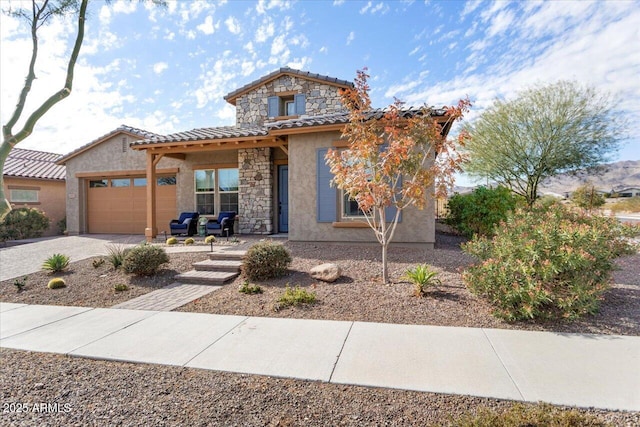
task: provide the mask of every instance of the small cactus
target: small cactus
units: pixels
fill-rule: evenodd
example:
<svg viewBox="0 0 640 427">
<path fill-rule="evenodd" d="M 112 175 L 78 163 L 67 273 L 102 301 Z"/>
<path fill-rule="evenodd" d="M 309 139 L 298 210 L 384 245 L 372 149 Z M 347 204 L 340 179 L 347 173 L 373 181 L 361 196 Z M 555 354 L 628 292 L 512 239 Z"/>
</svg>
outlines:
<svg viewBox="0 0 640 427">
<path fill-rule="evenodd" d="M 211 244 L 211 243 L 216 241 L 215 236 L 211 235 L 210 235 L 205 238 L 205 243 L 207 244 Z"/>
<path fill-rule="evenodd" d="M 56 289 L 66 287 L 66 285 L 65 281 L 61 278 L 52 278 L 48 283 L 47 287 L 50 289 Z"/>
<path fill-rule="evenodd" d="M 195 239 L 191 238 L 187 238 L 186 240 L 185 238 L 184 244 L 187 245 L 191 245 L 195 243 Z"/>
<path fill-rule="evenodd" d="M 114 285 L 114 290 L 117 292 L 127 291 L 129 289 L 127 285 L 125 284 L 118 284 Z"/>
<path fill-rule="evenodd" d="M 178 243 L 178 242 L 177 238 L 173 237 L 171 237 L 167 239 L 166 242 L 167 245 L 174 245 Z"/>
</svg>

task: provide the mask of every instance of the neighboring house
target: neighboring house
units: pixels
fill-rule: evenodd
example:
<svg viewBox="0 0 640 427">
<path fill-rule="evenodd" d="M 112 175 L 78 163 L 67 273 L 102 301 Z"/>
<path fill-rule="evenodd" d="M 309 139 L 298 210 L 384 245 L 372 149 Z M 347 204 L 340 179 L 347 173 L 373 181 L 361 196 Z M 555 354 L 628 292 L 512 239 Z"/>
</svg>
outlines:
<svg viewBox="0 0 640 427">
<path fill-rule="evenodd" d="M 611 194 L 615 194 L 619 197 L 640 197 L 640 187 L 625 187 L 621 186 L 612 189 Z"/>
<path fill-rule="evenodd" d="M 35 208 L 45 213 L 50 220 L 50 228 L 42 234 L 49 237 L 60 233 L 58 223 L 65 218 L 65 167 L 55 163 L 63 156 L 58 154 L 18 148 L 13 148 L 10 152 L 4 166 L 4 188 L 6 196 L 13 208 L 26 207 Z"/>
<path fill-rule="evenodd" d="M 339 90 L 354 86 L 347 81 L 287 68 L 282 68 L 227 94 L 224 99 L 236 107 L 236 125 L 192 130 L 169 135 L 158 135 L 124 126 L 63 157 L 58 163 L 66 165 L 68 193 L 67 204 L 68 228 L 71 233 L 144 233 L 149 239 L 168 229 L 169 221 L 183 211 L 194 211 L 213 219 L 219 211 L 232 210 L 238 212 L 237 232 L 252 234 L 288 233 L 289 241 L 373 242 L 374 236 L 353 204 L 343 197 L 342 192 L 330 186 L 331 175 L 324 157 L 329 148 L 347 147 L 340 133 L 349 118 L 340 101 Z M 432 247 L 435 239 L 434 202 L 430 200 L 425 210 L 409 209 L 404 211 L 393 241 Z M 146 182 L 156 182 L 154 186 L 148 187 Z"/>
</svg>

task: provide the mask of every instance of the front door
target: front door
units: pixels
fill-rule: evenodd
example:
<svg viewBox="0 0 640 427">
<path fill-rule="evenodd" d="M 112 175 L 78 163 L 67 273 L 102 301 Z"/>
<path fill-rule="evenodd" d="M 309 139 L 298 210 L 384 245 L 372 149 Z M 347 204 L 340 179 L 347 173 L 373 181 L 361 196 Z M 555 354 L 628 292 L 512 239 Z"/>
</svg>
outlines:
<svg viewBox="0 0 640 427">
<path fill-rule="evenodd" d="M 288 232 L 288 165 L 278 165 L 278 230 L 280 233 L 284 233 Z"/>
</svg>

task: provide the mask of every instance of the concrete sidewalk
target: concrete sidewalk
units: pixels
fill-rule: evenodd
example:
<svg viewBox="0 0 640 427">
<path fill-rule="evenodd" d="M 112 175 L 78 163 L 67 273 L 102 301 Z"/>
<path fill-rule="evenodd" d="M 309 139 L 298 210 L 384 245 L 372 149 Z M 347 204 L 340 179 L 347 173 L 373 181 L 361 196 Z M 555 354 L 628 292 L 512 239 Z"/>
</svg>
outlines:
<svg viewBox="0 0 640 427">
<path fill-rule="evenodd" d="M 487 329 L 366 323 L 358 322 L 265 318 L 205 314 L 0 303 L 0 347 L 64 354 L 87 358 L 172 365 L 214 370 L 322 381 L 337 383 L 478 396 L 615 410 L 640 411 L 640 337 L 628 336 L 586 335 Z"/>
</svg>

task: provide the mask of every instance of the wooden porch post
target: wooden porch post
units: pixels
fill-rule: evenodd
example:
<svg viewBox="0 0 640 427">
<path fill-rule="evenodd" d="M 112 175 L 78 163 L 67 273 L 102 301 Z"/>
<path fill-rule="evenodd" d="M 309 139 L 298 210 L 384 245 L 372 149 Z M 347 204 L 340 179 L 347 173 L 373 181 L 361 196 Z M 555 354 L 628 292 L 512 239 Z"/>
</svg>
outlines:
<svg viewBox="0 0 640 427">
<path fill-rule="evenodd" d="M 145 235 L 147 242 L 151 242 L 157 235 L 156 210 L 156 165 L 163 156 L 155 154 L 150 151 L 147 151 L 146 178 L 147 183 L 146 196 L 146 222 Z"/>
</svg>

